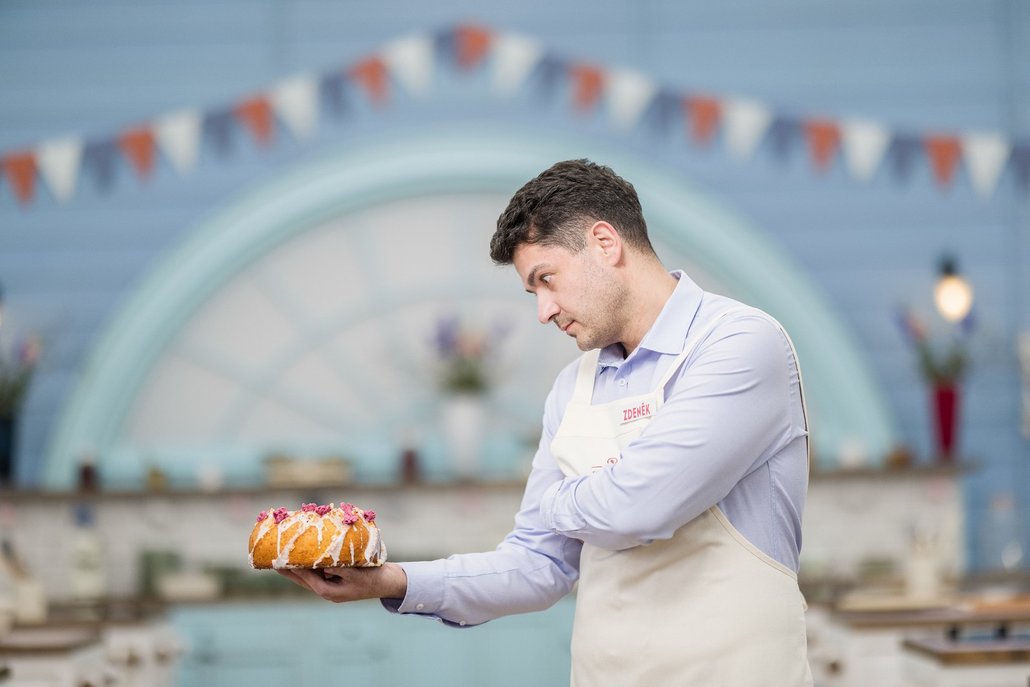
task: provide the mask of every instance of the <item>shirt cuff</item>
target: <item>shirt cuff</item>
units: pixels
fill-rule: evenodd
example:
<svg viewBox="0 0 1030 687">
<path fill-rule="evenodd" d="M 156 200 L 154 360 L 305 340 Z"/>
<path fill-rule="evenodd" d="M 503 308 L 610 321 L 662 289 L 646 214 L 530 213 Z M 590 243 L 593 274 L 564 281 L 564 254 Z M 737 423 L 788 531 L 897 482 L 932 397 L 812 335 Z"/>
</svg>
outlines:
<svg viewBox="0 0 1030 687">
<path fill-rule="evenodd" d="M 556 532 L 555 503 L 559 492 L 565 483 L 564 479 L 555 482 L 547 487 L 540 499 L 539 504 L 539 512 L 545 528 L 550 531 Z"/>
<path fill-rule="evenodd" d="M 403 600 L 383 600 L 383 605 L 389 610 L 404 614 L 415 614 L 435 616 L 443 606 L 445 563 L 444 559 L 435 561 L 407 562 L 399 564 L 406 574 L 407 580 L 407 591 Z"/>
</svg>

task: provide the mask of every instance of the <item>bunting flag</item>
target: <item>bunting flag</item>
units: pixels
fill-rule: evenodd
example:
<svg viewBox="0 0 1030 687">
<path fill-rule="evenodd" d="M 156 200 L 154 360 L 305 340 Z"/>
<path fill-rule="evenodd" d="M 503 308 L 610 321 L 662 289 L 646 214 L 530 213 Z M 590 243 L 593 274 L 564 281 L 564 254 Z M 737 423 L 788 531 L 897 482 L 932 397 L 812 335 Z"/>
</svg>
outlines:
<svg viewBox="0 0 1030 687">
<path fill-rule="evenodd" d="M 604 73 L 599 67 L 583 64 L 573 64 L 568 69 L 568 74 L 572 81 L 573 91 L 573 104 L 578 111 L 583 112 L 593 109 L 599 101 L 604 88 Z"/>
<path fill-rule="evenodd" d="M 360 62 L 348 71 L 348 76 L 364 89 L 373 104 L 380 106 L 385 105 L 388 99 L 388 74 L 385 62 L 380 57 L 370 57 Z"/>
<path fill-rule="evenodd" d="M 829 173 L 839 155 L 848 176 L 866 183 L 885 167 L 896 181 L 907 182 L 915 168 L 926 166 L 940 189 L 953 188 L 961 167 L 977 195 L 989 199 L 1008 169 L 1017 191 L 1030 192 L 1030 145 L 996 132 L 899 132 L 878 121 L 848 117 L 787 115 L 754 98 L 679 91 L 657 83 L 649 75 L 614 65 L 602 66 L 560 56 L 529 37 L 464 23 L 436 33 L 422 32 L 401 36 L 354 63 L 320 75 L 302 73 L 270 85 L 266 90 L 205 110 L 187 106 L 99 138 L 59 137 L 0 155 L 0 182 L 20 206 L 30 206 L 37 198 L 37 174 L 59 204 L 70 201 L 83 177 L 91 178 L 101 192 L 110 189 L 121 165 L 143 180 L 156 174 L 159 153 L 183 176 L 195 169 L 205 144 L 221 158 L 229 155 L 242 130 L 262 148 L 275 144 L 277 122 L 297 141 L 309 140 L 318 129 L 320 114 L 341 115 L 363 97 L 377 110 L 390 104 L 393 87 L 419 100 L 430 96 L 441 64 L 463 74 L 480 69 L 488 75 L 490 94 L 505 100 L 521 95 L 542 100 L 566 93 L 571 111 L 585 115 L 601 109 L 615 131 L 629 131 L 639 127 L 663 135 L 675 130 L 683 132 L 690 145 L 709 146 L 718 138 L 729 155 L 745 161 L 761 149 L 786 162 L 794 150 L 805 146 L 810 166 L 818 173 Z"/>
<path fill-rule="evenodd" d="M 120 149 L 142 178 L 147 178 L 153 169 L 155 144 L 153 135 L 148 127 L 138 127 L 124 132 L 119 136 L 118 143 Z"/>
<path fill-rule="evenodd" d="M 82 155 L 83 145 L 81 139 L 73 136 L 46 142 L 37 147 L 35 156 L 37 165 L 41 176 L 47 183 L 58 202 L 66 202 L 73 195 L 77 180 Z"/>
<path fill-rule="evenodd" d="M 830 120 L 819 119 L 807 121 L 804 125 L 804 130 L 809 146 L 810 153 L 814 166 L 819 170 L 826 170 L 831 163 L 839 145 L 840 139 L 840 132 L 837 124 Z"/>
<path fill-rule="evenodd" d="M 719 125 L 722 114 L 722 107 L 720 101 L 712 97 L 700 96 L 689 96 L 682 99 L 686 117 L 691 122 L 690 135 L 697 144 L 706 145 L 712 140 Z"/>
<path fill-rule="evenodd" d="M 481 27 L 473 26 L 459 26 L 455 31 L 454 39 L 456 52 L 456 58 L 458 66 L 463 69 L 469 69 L 476 66 L 483 61 L 490 47 L 492 40 L 491 32 Z"/>
<path fill-rule="evenodd" d="M 279 83 L 270 93 L 269 101 L 275 113 L 297 139 L 303 140 L 309 138 L 313 133 L 317 125 L 318 105 L 318 83 L 316 79 L 307 75 L 299 75 Z"/>
<path fill-rule="evenodd" d="M 404 86 L 409 93 L 418 96 L 425 96 L 431 91 L 433 68 L 433 42 L 430 37 L 417 34 L 396 40 L 386 45 L 383 51 L 383 61 L 387 68 Z"/>
<path fill-rule="evenodd" d="M 543 48 L 536 41 L 516 35 L 501 35 L 493 41 L 493 56 L 494 62 L 492 88 L 495 95 L 503 97 L 511 97 L 517 92 L 540 61 L 544 53 Z"/>
<path fill-rule="evenodd" d="M 1011 145 L 998 134 L 982 133 L 969 133 L 962 138 L 961 143 L 962 153 L 967 163 L 967 167 L 975 190 L 983 197 L 989 196 L 993 190 L 1001 173 L 1005 163 L 1011 152 Z"/>
<path fill-rule="evenodd" d="M 873 177 L 885 154 L 890 141 L 890 136 L 886 128 L 874 121 L 855 119 L 842 121 L 842 145 L 846 164 L 852 175 L 862 181 L 867 181 Z"/>
<path fill-rule="evenodd" d="M 932 167 L 935 177 L 942 186 L 950 185 L 959 160 L 961 149 L 958 137 L 946 135 L 933 135 L 927 137 L 924 142 Z"/>
<path fill-rule="evenodd" d="M 202 118 L 198 111 L 186 109 L 171 113 L 157 119 L 154 125 L 154 132 L 157 143 L 176 169 L 181 173 L 186 173 L 192 170 L 197 162 L 199 152 Z"/>
<path fill-rule="evenodd" d="M 34 154 L 30 152 L 10 154 L 2 160 L 2 167 L 16 196 L 21 203 L 27 205 L 33 198 L 35 190 L 36 161 Z"/>
<path fill-rule="evenodd" d="M 610 115 L 614 123 L 621 129 L 629 129 L 636 125 L 646 107 L 651 103 L 657 90 L 657 85 L 647 76 L 631 70 L 612 70 L 605 82 L 607 101 Z"/>
<path fill-rule="evenodd" d="M 250 132 L 257 143 L 262 146 L 268 145 L 273 137 L 274 125 L 271 106 L 268 100 L 262 96 L 256 96 L 242 102 L 234 108 L 234 113 Z"/>
<path fill-rule="evenodd" d="M 730 152 L 734 155 L 741 158 L 749 157 L 768 129 L 773 119 L 773 113 L 769 108 L 756 101 L 740 98 L 731 98 L 724 102 L 727 145 Z"/>
</svg>

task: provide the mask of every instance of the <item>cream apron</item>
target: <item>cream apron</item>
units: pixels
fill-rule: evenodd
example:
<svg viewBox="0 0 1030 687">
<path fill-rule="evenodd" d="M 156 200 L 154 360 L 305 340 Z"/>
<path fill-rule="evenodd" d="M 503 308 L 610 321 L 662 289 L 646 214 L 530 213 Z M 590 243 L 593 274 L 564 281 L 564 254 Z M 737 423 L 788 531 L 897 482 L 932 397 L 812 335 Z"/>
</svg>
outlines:
<svg viewBox="0 0 1030 687">
<path fill-rule="evenodd" d="M 732 526 L 716 505 L 678 529 L 670 539 L 615 552 L 583 544 L 572 643 L 572 685 L 576 687 L 663 687 L 671 684 L 698 687 L 793 687 L 813 684 L 806 656 L 805 607 L 794 572 L 756 548 Z M 663 403 L 665 385 L 696 347 L 711 332 L 720 317 L 745 308 L 734 307 L 715 319 L 706 329 L 687 339 L 684 349 L 651 393 L 591 406 L 599 350 L 582 355 L 575 390 L 550 447 L 558 464 L 567 476 L 588 474 L 618 460 L 621 452 L 644 428 Z"/>
</svg>

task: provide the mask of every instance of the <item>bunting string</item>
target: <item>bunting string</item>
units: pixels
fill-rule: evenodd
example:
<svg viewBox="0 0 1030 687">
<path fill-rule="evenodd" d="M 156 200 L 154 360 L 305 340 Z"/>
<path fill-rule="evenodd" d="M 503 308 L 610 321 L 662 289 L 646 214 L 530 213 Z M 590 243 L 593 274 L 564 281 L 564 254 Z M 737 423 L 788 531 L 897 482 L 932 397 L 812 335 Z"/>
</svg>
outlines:
<svg viewBox="0 0 1030 687">
<path fill-rule="evenodd" d="M 899 180 L 907 179 L 916 163 L 925 162 L 940 189 L 952 189 L 961 167 L 976 193 L 985 199 L 993 195 L 1007 172 L 1013 176 L 1017 190 L 1025 194 L 1030 186 L 1030 146 L 994 131 L 900 133 L 877 121 L 862 118 L 787 115 L 756 99 L 667 89 L 640 72 L 563 58 L 528 37 L 475 25 L 461 25 L 441 31 L 402 36 L 353 64 L 324 74 L 301 74 L 271 85 L 265 90 L 212 109 L 183 108 L 99 137 L 63 136 L 22 149 L 0 152 L 0 203 L 7 195 L 26 208 L 36 200 L 40 181 L 59 204 L 72 200 L 82 177 L 90 177 L 101 190 L 107 190 L 119 164 L 124 164 L 142 181 L 152 177 L 160 154 L 178 174 L 187 175 L 195 168 L 203 145 L 222 155 L 228 152 L 237 131 L 242 131 L 261 149 L 276 144 L 277 122 L 299 142 L 312 137 L 319 125 L 320 113 L 343 114 L 351 97 L 363 97 L 376 111 L 391 105 L 396 88 L 416 98 L 431 95 L 434 69 L 440 64 L 460 73 L 488 69 L 491 95 L 503 99 L 513 98 L 532 77 L 540 81 L 535 97 L 553 98 L 556 93 L 567 92 L 569 112 L 580 114 L 603 112 L 615 129 L 625 131 L 648 124 L 659 131 L 680 126 L 693 146 L 711 147 L 720 135 L 726 150 L 734 158 L 749 159 L 765 140 L 778 155 L 802 145 L 815 174 L 825 174 L 839 158 L 846 172 L 857 181 L 869 182 L 881 168 L 891 167 Z"/>
</svg>

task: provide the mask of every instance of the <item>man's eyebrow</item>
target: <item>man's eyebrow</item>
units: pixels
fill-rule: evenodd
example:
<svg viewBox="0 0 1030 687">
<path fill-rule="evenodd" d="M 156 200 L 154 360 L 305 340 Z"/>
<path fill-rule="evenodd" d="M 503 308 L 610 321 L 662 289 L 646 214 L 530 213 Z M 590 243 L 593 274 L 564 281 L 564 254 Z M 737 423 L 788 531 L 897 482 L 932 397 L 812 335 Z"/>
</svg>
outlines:
<svg viewBox="0 0 1030 687">
<path fill-rule="evenodd" d="M 530 288 L 534 288 L 536 281 L 536 275 L 540 270 L 546 266 L 546 263 L 540 263 L 542 264 L 535 265 L 530 271 L 527 277 L 527 283 Z M 526 291 L 532 293 L 528 287 Z"/>
</svg>

